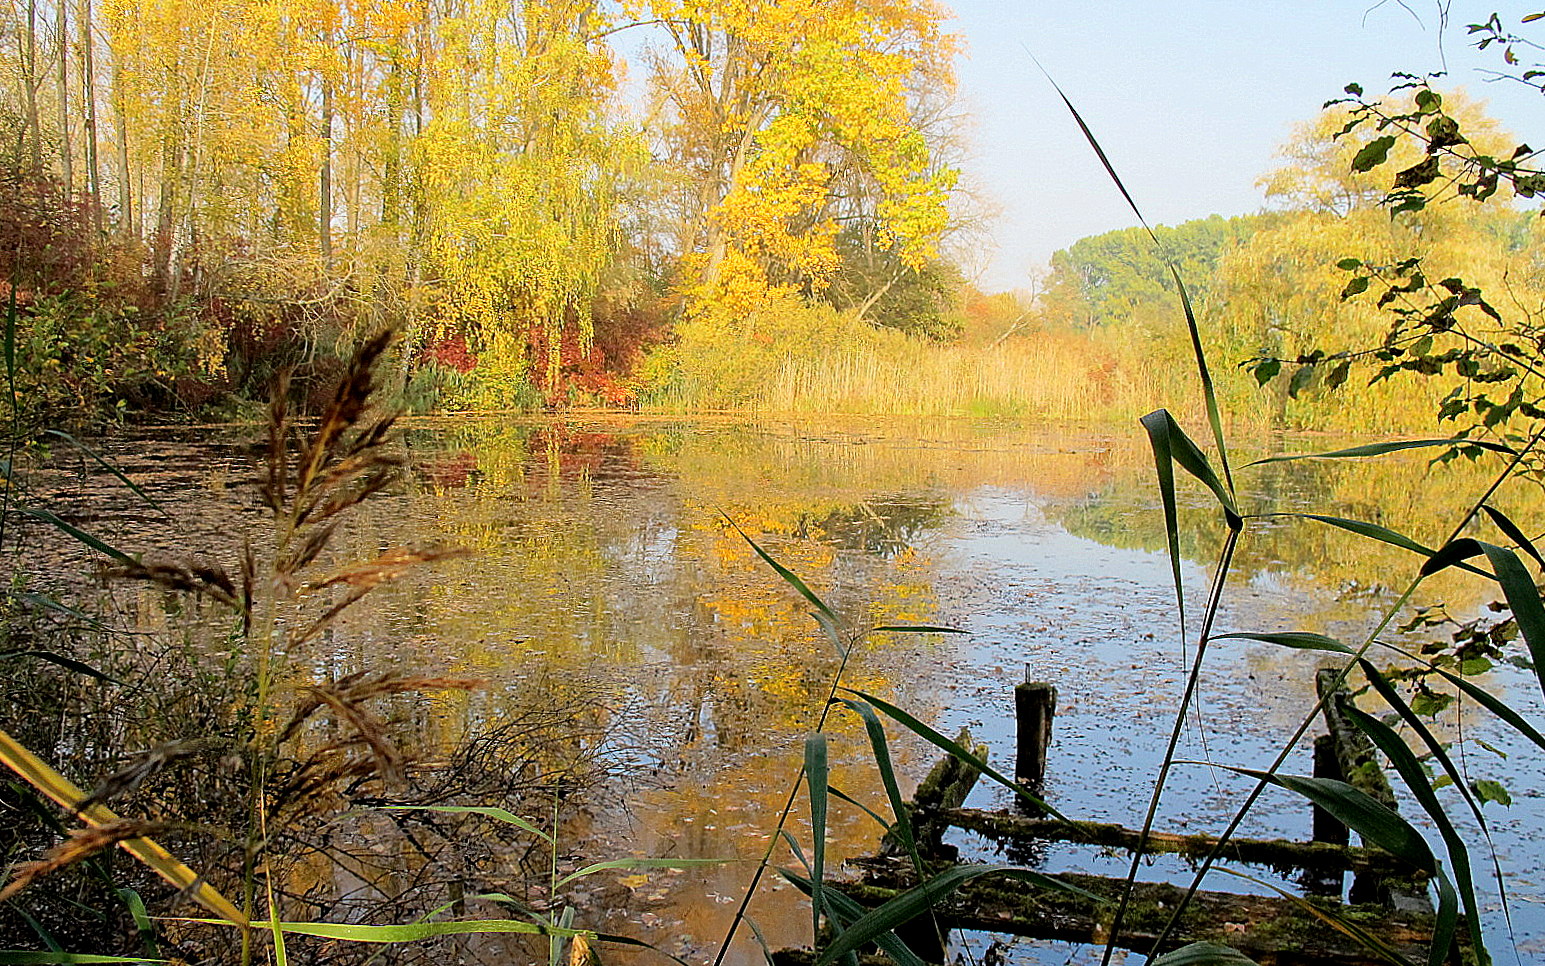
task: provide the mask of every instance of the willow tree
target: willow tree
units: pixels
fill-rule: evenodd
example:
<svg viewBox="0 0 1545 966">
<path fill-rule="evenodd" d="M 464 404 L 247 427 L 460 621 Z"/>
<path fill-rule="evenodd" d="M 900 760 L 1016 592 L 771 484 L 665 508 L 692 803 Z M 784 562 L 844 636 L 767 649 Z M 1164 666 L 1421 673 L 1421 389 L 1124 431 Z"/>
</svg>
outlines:
<svg viewBox="0 0 1545 966">
<path fill-rule="evenodd" d="M 881 248 L 898 252 L 914 268 L 933 258 L 950 219 L 947 203 L 958 172 L 938 164 L 913 111 L 922 93 L 952 84 L 953 39 L 940 29 L 946 11 L 929 0 L 636 0 L 630 12 L 661 24 L 668 44 L 653 60 L 652 82 L 662 105 L 662 150 L 685 174 L 678 200 L 677 244 L 683 255 L 683 285 L 693 302 L 738 311 L 763 300 L 772 289 L 820 290 L 839 268 L 837 240 L 845 222 L 863 218 Z"/>
<path fill-rule="evenodd" d="M 417 144 L 419 177 L 425 193 L 430 246 L 447 320 L 469 333 L 487 361 L 484 373 L 496 380 L 502 368 L 516 386 L 524 374 L 523 346 L 529 333 L 540 343 L 546 388 L 556 392 L 564 335 L 571 330 L 584 349 L 592 336 L 591 299 L 617 242 L 616 196 L 619 167 L 630 159 L 636 140 L 608 123 L 606 108 L 617 84 L 610 52 L 592 37 L 604 27 L 593 3 L 566 1 L 514 4 L 492 0 L 464 0 L 452 8 L 440 26 L 442 46 L 430 96 L 431 122 Z"/>
</svg>

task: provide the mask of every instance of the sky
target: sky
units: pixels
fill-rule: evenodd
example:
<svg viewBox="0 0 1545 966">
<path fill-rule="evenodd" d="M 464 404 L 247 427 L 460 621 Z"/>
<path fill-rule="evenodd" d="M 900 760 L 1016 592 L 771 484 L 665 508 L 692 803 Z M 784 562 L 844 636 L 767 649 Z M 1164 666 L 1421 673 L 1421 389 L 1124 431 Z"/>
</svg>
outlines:
<svg viewBox="0 0 1545 966">
<path fill-rule="evenodd" d="M 1211 214 L 1236 215 L 1262 210 L 1266 202 L 1256 184 L 1298 122 L 1306 121 L 1353 81 L 1372 94 L 1388 89 L 1391 72 L 1448 72 L 1448 81 L 1489 102 L 1492 112 L 1515 134 L 1545 142 L 1545 96 L 1514 82 L 1489 82 L 1480 70 L 1504 67 L 1496 47 L 1480 53 L 1469 46 L 1465 26 L 1498 12 L 1505 25 L 1541 8 L 1529 4 L 1451 0 L 1446 30 L 1436 0 L 1171 0 L 944 0 L 957 17 L 946 26 L 963 38 L 965 53 L 957 65 L 960 105 L 973 119 L 964 177 L 998 211 L 987 238 L 973 241 L 967 266 L 985 291 L 1027 287 L 1032 269 L 1083 236 L 1138 224 L 1035 61 L 1039 61 L 1089 124 L 1151 224 L 1170 224 Z M 1545 30 L 1521 29 L 1544 42 Z"/>
</svg>

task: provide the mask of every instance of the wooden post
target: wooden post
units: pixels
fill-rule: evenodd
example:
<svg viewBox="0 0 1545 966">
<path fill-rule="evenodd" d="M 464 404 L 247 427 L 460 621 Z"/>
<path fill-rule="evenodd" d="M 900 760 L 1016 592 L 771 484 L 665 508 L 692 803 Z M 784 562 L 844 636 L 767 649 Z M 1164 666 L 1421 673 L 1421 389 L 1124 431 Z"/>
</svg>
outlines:
<svg viewBox="0 0 1545 966">
<path fill-rule="evenodd" d="M 1015 702 L 1017 737 L 1015 778 L 1037 796 L 1043 794 L 1046 771 L 1047 750 L 1050 744 L 1057 697 L 1056 687 L 1048 683 L 1029 681 L 1027 668 L 1027 681 L 1015 687 Z"/>
</svg>

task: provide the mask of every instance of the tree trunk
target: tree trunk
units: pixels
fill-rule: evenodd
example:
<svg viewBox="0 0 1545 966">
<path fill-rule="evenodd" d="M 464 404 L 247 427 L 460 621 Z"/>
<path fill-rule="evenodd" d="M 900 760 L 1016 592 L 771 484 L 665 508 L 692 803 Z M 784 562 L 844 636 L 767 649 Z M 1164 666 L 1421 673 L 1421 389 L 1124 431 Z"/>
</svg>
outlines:
<svg viewBox="0 0 1545 966">
<path fill-rule="evenodd" d="M 319 249 L 325 266 L 331 262 L 332 254 L 331 222 L 332 218 L 332 186 L 333 80 L 325 71 L 322 82 L 321 129 L 322 153 L 320 174 L 318 231 Z M 325 42 L 328 47 L 332 43 L 329 35 Z"/>
<path fill-rule="evenodd" d="M 86 157 L 87 190 L 91 206 L 94 226 L 99 234 L 103 229 L 103 213 L 101 192 L 93 45 L 91 0 L 80 0 L 81 4 L 79 20 L 80 30 L 80 55 L 82 100 L 85 111 L 85 129 L 84 146 Z"/>
<path fill-rule="evenodd" d="M 26 23 L 23 41 L 23 84 L 26 116 L 24 122 L 27 133 L 28 148 L 33 177 L 42 177 L 41 129 L 37 101 L 39 81 L 37 71 L 37 0 L 27 0 Z"/>
<path fill-rule="evenodd" d="M 72 197 L 74 192 L 74 160 L 70 124 L 71 117 L 68 78 L 69 74 L 68 9 L 68 0 L 58 0 L 56 28 L 57 34 L 57 66 L 56 77 L 59 112 L 60 154 L 63 182 L 66 198 Z"/>
</svg>

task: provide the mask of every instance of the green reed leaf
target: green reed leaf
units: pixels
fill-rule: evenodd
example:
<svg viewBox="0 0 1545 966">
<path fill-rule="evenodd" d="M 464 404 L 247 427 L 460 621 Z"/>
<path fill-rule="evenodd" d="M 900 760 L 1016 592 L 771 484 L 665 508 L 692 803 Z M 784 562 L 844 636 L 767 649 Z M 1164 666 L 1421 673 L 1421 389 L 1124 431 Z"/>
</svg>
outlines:
<svg viewBox="0 0 1545 966">
<path fill-rule="evenodd" d="M 1257 641 L 1302 650 L 1310 650 L 1348 654 L 1356 653 L 1353 648 L 1333 638 L 1319 634 L 1306 632 L 1256 633 L 1235 632 L 1213 635 L 1212 640 L 1235 639 Z"/>
<path fill-rule="evenodd" d="M 1090 893 L 1048 875 L 1011 865 L 961 865 L 953 867 L 889 900 L 880 906 L 867 912 L 839 933 L 817 961 L 817 966 L 826 966 L 925 913 L 970 880 L 992 874 L 1023 881 L 1040 888 L 1071 893 L 1098 900 Z"/>
<path fill-rule="evenodd" d="M 724 864 L 735 860 L 724 858 L 675 859 L 648 858 L 629 858 L 599 862 L 589 865 L 559 880 L 556 885 L 561 886 L 580 878 L 603 870 L 629 870 L 684 869 Z"/>
<path fill-rule="evenodd" d="M 883 725 L 871 706 L 863 702 L 845 698 L 837 698 L 840 703 L 857 713 L 863 721 L 871 744 L 872 751 L 894 818 L 890 825 L 917 870 L 921 873 L 922 863 L 913 832 L 910 811 L 906 805 L 900 790 Z"/>
<path fill-rule="evenodd" d="M 821 918 L 823 914 L 823 892 L 826 848 L 827 816 L 828 743 L 824 734 L 818 732 L 808 736 L 805 742 L 805 773 L 809 791 L 812 837 L 812 935 L 814 943 L 819 941 Z"/>
<path fill-rule="evenodd" d="M 1509 725 L 1541 749 L 1545 751 L 1545 736 L 1510 706 L 1495 696 L 1464 678 L 1441 667 L 1430 668 L 1465 694 Z"/>
<path fill-rule="evenodd" d="M 1337 450 L 1317 453 L 1274 455 L 1245 464 L 1245 468 L 1275 463 L 1315 459 L 1331 459 L 1375 457 L 1390 453 L 1414 449 L 1441 446 L 1472 446 L 1487 450 L 1510 455 L 1517 451 L 1506 445 L 1489 441 L 1469 439 L 1462 437 L 1451 438 L 1390 441 L 1363 445 Z"/>
<path fill-rule="evenodd" d="M 737 524 L 726 516 L 730 524 L 751 547 L 758 556 L 778 573 L 780 577 L 800 594 L 834 625 L 839 623 L 835 614 L 821 598 L 817 595 L 795 574 L 772 557 Z"/>
<path fill-rule="evenodd" d="M 896 706 L 856 689 L 842 688 L 840 690 L 856 696 L 901 725 L 962 762 L 968 764 L 1030 804 L 1050 815 L 1069 824 L 1076 824 L 1048 803 L 1028 790 L 1022 785 L 1008 778 L 985 761 Z"/>
<path fill-rule="evenodd" d="M 513 825 L 538 837 L 549 844 L 555 843 L 553 836 L 531 822 L 503 808 L 487 806 L 384 805 L 375 807 L 384 811 L 425 811 L 448 814 L 473 814 L 493 819 L 508 824 Z"/>
<path fill-rule="evenodd" d="M 1193 942 L 1153 959 L 1150 966 L 1259 966 L 1255 962 L 1231 947 L 1219 944 L 1206 942 Z"/>
<path fill-rule="evenodd" d="M 880 625 L 871 628 L 871 632 L 914 633 L 966 634 L 970 632 L 960 628 L 932 625 Z"/>
<path fill-rule="evenodd" d="M 132 566 L 135 562 L 130 556 L 90 534 L 65 521 L 52 512 L 41 508 L 17 506 L 17 512 L 52 526 L 88 547 L 116 560 L 121 563 Z"/>
<path fill-rule="evenodd" d="M 1279 774 L 1235 766 L 1221 765 L 1229 770 L 1258 779 L 1296 793 L 1316 804 L 1356 832 L 1367 842 L 1406 862 L 1418 871 L 1437 877 L 1437 863 L 1432 851 L 1420 834 L 1396 812 L 1347 783 L 1331 779 Z"/>
<path fill-rule="evenodd" d="M 1528 648 L 1541 689 L 1545 693 L 1545 608 L 1533 580 L 1517 555 L 1509 549 L 1468 538 L 1461 538 L 1445 546 L 1430 562 L 1431 572 L 1436 572 L 1446 566 L 1466 566 L 1460 561 L 1483 553 L 1494 570 L 1494 578 L 1501 584 L 1505 598 Z"/>
<path fill-rule="evenodd" d="M 53 964 L 119 964 L 142 963 L 162 963 L 168 960 L 150 958 L 58 952 L 39 952 L 12 950 L 0 950 L 0 966 L 53 966 Z"/>
<path fill-rule="evenodd" d="M 1405 742 L 1390 727 L 1347 702 L 1342 709 L 1386 756 L 1437 827 L 1444 840 L 1454 867 L 1459 891 L 1463 896 L 1475 949 L 1481 953 L 1483 966 L 1489 960 L 1485 955 L 1480 932 L 1468 851 L 1436 797 L 1427 776 Z M 1451 938 L 1445 943 L 1434 942 L 1431 947 L 1429 966 L 1440 966 L 1449 959 L 1458 911 L 1458 902 L 1441 905 L 1434 929 L 1435 935 L 1446 934 Z"/>
<path fill-rule="evenodd" d="M 56 429 L 47 429 L 44 433 L 64 440 L 91 458 L 102 468 L 115 477 L 146 503 L 164 517 L 170 519 L 171 515 L 144 490 L 130 479 L 115 466 L 96 451 L 70 434 Z"/>
<path fill-rule="evenodd" d="M 1488 504 L 1482 504 L 1481 509 L 1503 533 L 1529 555 L 1544 572 L 1545 570 L 1545 558 L 1523 531 L 1508 517 L 1500 510 Z"/>
<path fill-rule="evenodd" d="M 827 904 L 833 915 L 833 919 L 845 928 L 863 917 L 868 910 L 835 887 L 826 886 L 824 890 Z M 894 931 L 887 931 L 874 938 L 874 943 L 898 966 L 926 966 L 923 960 L 902 941 Z M 779 869 L 780 874 L 807 895 L 812 894 L 812 884 L 810 880 L 789 870 Z"/>
<path fill-rule="evenodd" d="M 107 683 L 128 687 L 126 683 L 78 660 L 48 650 L 20 650 L 14 651 L 0 652 L 0 661 L 24 658 L 29 658 L 50 663 L 82 675 Z"/>
</svg>

